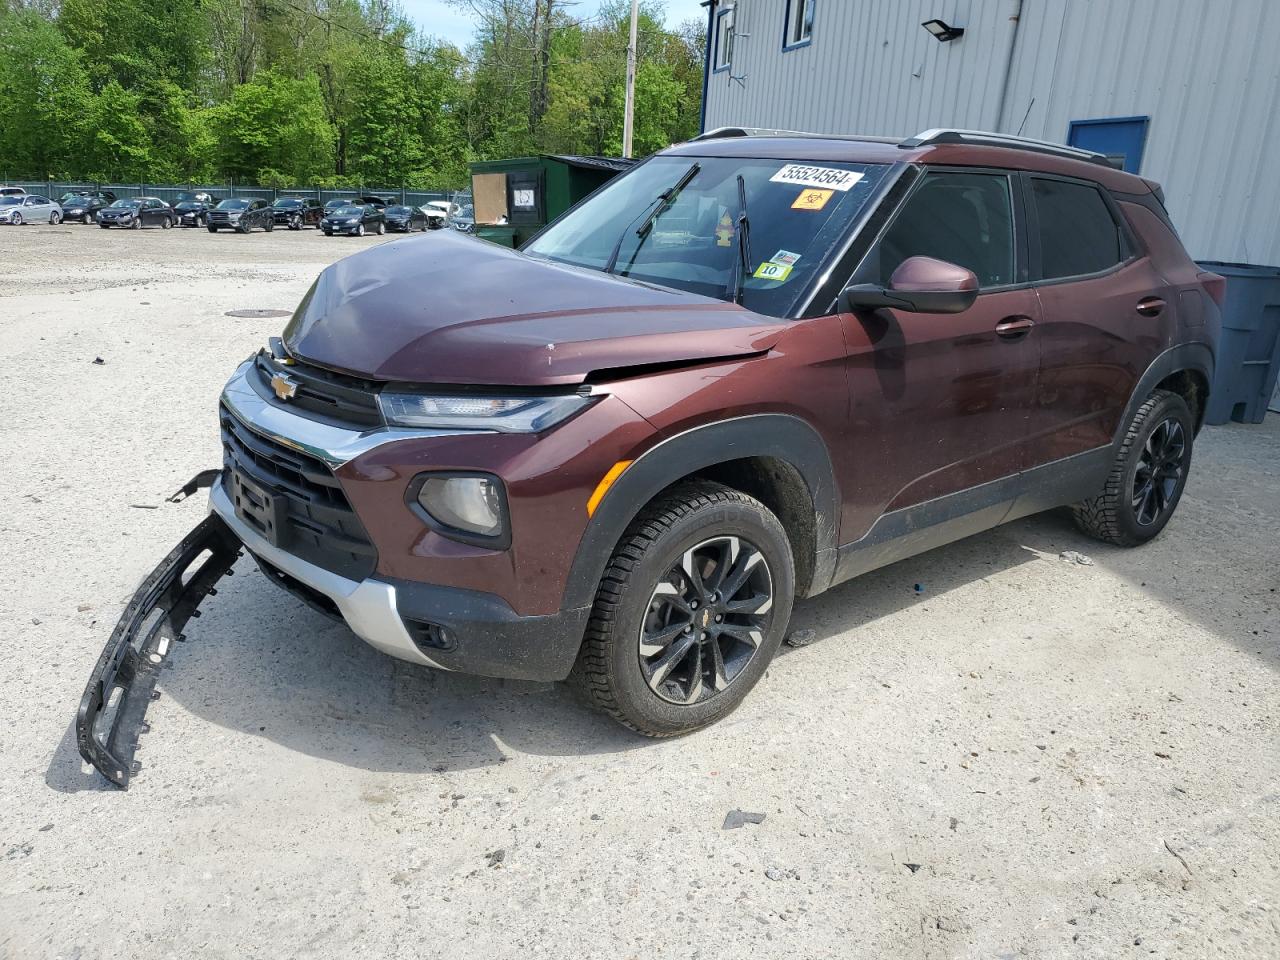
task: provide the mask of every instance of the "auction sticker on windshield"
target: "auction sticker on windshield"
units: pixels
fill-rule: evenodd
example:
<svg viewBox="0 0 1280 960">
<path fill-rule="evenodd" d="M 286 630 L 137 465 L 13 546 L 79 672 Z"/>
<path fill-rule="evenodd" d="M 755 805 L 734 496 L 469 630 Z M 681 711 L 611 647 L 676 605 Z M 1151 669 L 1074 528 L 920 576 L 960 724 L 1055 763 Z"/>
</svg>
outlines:
<svg viewBox="0 0 1280 960">
<path fill-rule="evenodd" d="M 787 164 L 771 177 L 769 181 L 793 185 L 837 190 L 843 192 L 848 191 L 863 178 L 863 173 L 833 168 L 828 168 L 796 164 Z"/>
</svg>

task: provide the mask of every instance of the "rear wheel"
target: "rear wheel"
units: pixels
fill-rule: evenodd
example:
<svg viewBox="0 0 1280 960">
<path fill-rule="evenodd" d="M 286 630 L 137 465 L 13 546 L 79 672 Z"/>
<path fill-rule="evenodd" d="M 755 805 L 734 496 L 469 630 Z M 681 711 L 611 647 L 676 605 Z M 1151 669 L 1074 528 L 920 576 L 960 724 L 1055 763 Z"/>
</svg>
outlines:
<svg viewBox="0 0 1280 960">
<path fill-rule="evenodd" d="M 264 225 L 264 230 L 267 232 L 272 232 L 274 228 L 275 224 L 274 219 L 272 219 L 267 221 Z"/>
<path fill-rule="evenodd" d="M 714 723 L 732 711 L 760 679 L 775 654 L 789 619 L 794 593 L 794 568 L 790 545 L 780 521 L 756 499 L 718 484 L 701 483 L 679 486 L 649 505 L 629 527 L 604 572 L 573 678 L 591 702 L 623 724 L 647 736 L 662 737 L 686 733 Z"/>
<path fill-rule="evenodd" d="M 1099 496 L 1078 503 L 1072 508 L 1075 522 L 1083 532 L 1108 543 L 1129 547 L 1145 543 L 1159 534 L 1175 511 L 1185 486 L 1191 461 L 1194 424 L 1190 410 L 1182 397 L 1169 391 L 1155 390 L 1143 403 L 1130 423 L 1103 490 Z"/>
</svg>

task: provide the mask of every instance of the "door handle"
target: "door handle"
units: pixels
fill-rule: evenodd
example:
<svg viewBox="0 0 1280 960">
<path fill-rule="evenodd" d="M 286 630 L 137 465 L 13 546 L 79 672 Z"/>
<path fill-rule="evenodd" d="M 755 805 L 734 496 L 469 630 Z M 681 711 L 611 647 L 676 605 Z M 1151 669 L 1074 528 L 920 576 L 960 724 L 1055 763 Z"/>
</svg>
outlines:
<svg viewBox="0 0 1280 960">
<path fill-rule="evenodd" d="M 1026 336 L 1034 326 L 1034 322 L 1031 318 L 1023 316 L 1015 316 L 1006 318 L 996 326 L 995 331 L 1000 338 L 1008 340 L 1016 340 Z"/>
<path fill-rule="evenodd" d="M 1154 317 L 1159 315 L 1163 310 L 1166 305 L 1166 301 L 1158 297 L 1153 296 L 1140 300 L 1136 308 L 1136 312 L 1145 317 Z"/>
</svg>

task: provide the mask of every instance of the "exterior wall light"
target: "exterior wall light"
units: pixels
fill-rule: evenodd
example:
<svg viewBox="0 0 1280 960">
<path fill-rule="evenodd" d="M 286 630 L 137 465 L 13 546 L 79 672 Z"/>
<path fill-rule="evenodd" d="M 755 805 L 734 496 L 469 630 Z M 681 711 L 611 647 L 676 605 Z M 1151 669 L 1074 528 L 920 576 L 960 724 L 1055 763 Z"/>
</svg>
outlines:
<svg viewBox="0 0 1280 960">
<path fill-rule="evenodd" d="M 964 28 L 952 26 L 940 19 L 932 19 L 922 23 L 923 27 L 940 42 L 948 42 L 963 36 L 965 32 Z"/>
</svg>

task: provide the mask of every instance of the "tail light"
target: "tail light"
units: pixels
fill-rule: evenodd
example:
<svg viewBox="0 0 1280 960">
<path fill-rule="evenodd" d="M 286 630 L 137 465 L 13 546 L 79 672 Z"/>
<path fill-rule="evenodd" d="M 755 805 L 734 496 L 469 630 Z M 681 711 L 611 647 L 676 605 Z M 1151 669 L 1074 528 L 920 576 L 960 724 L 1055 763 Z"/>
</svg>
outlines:
<svg viewBox="0 0 1280 960">
<path fill-rule="evenodd" d="M 1226 293 L 1227 281 L 1225 277 L 1211 272 L 1200 272 L 1197 278 L 1204 289 L 1220 308 L 1223 305 Z"/>
</svg>

